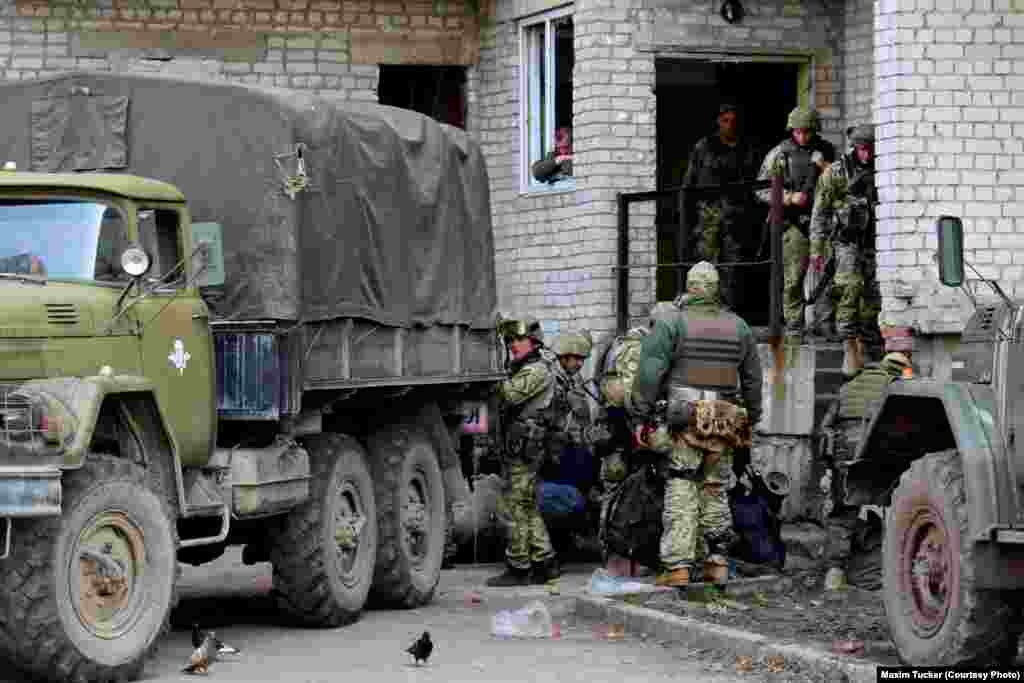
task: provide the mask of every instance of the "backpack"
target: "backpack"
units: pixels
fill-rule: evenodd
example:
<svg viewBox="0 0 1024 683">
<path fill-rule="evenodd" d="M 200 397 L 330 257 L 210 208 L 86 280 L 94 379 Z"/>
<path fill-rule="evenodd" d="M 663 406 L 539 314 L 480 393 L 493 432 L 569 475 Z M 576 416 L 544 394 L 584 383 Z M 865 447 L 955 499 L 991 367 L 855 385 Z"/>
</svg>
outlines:
<svg viewBox="0 0 1024 683">
<path fill-rule="evenodd" d="M 652 464 L 638 469 L 627 477 L 611 498 L 605 522 L 604 536 L 607 552 L 631 559 L 647 566 L 658 566 L 662 531 L 662 516 L 664 501 L 664 481 Z"/>
<path fill-rule="evenodd" d="M 743 468 L 752 488 L 748 489 L 739 483 L 728 495 L 733 518 L 733 529 L 737 538 L 731 552 L 738 559 L 755 564 L 771 565 L 780 570 L 785 566 L 786 554 L 786 547 L 781 536 L 781 520 L 778 515 L 782 498 L 773 493 L 768 487 L 761 476 L 748 465 Z"/>
</svg>

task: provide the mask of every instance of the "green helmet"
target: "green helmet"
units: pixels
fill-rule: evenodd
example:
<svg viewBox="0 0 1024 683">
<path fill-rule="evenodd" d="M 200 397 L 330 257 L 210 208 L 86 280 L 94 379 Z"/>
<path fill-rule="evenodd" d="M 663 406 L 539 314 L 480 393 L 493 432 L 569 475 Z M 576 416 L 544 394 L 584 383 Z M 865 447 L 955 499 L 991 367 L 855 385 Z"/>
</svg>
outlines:
<svg viewBox="0 0 1024 683">
<path fill-rule="evenodd" d="M 852 126 L 847 129 L 847 136 L 851 145 L 860 144 L 874 144 L 875 140 L 875 133 L 874 126 L 870 124 L 860 124 L 862 125 Z"/>
<path fill-rule="evenodd" d="M 580 330 L 582 331 L 563 334 L 558 337 L 553 348 L 557 356 L 571 355 L 583 358 L 589 357 L 593 347 L 593 342 L 589 331 L 585 330 Z"/>
<path fill-rule="evenodd" d="M 702 261 L 691 268 L 687 276 L 686 286 L 688 294 L 711 295 L 717 294 L 719 285 L 719 275 L 717 270 L 714 265 L 707 261 Z"/>
<path fill-rule="evenodd" d="M 503 319 L 499 319 L 497 327 L 499 335 L 503 337 L 507 340 L 523 337 L 528 337 L 533 339 L 539 343 L 544 343 L 543 332 L 539 321 L 533 316 L 526 315 L 517 318 Z"/>
<path fill-rule="evenodd" d="M 791 130 L 796 129 L 809 129 L 813 131 L 817 130 L 819 126 L 819 120 L 817 111 L 808 107 L 798 106 L 790 112 L 787 121 L 787 128 Z"/>
</svg>

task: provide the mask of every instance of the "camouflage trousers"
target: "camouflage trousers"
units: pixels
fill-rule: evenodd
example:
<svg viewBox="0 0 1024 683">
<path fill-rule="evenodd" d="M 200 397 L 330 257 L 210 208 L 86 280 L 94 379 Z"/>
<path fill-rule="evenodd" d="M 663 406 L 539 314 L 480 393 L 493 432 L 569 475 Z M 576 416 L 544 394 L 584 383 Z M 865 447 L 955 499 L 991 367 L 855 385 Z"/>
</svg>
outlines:
<svg viewBox="0 0 1024 683">
<path fill-rule="evenodd" d="M 825 558 L 830 567 L 845 569 L 853 550 L 853 540 L 860 523 L 858 518 L 859 508 L 855 506 L 849 506 L 844 503 L 845 491 L 842 473 L 835 463 L 847 460 L 856 449 L 858 440 L 863 430 L 863 423 L 858 419 L 840 420 L 831 433 L 834 445 L 830 470 L 830 509 L 825 518 L 824 525 L 826 533 Z"/>
<path fill-rule="evenodd" d="M 729 448 L 715 458 L 713 454 L 678 441 L 673 444 L 668 459 L 668 469 L 678 471 L 697 472 L 696 481 L 671 476 L 666 480 L 663 517 L 663 530 L 660 545 L 660 558 L 665 569 L 669 571 L 690 566 L 698 559 L 713 551 L 723 554 L 732 535 L 732 517 L 727 494 L 727 487 L 731 483 L 733 454 Z M 714 543 L 717 548 L 708 548 L 709 543 Z"/>
<path fill-rule="evenodd" d="M 509 521 L 508 539 L 506 549 L 506 562 L 511 567 L 524 570 L 530 568 L 531 564 L 539 564 L 551 559 L 555 555 L 549 534 L 541 514 L 537 507 L 537 488 L 539 467 L 519 461 L 512 461 L 507 468 L 508 478 L 506 491 L 500 502 L 503 513 Z"/>
<path fill-rule="evenodd" d="M 810 248 L 809 238 L 793 223 L 787 222 L 784 227 L 783 240 L 783 264 L 784 278 L 783 311 L 787 332 L 798 332 L 804 329 L 804 281 L 808 268 Z"/>
<path fill-rule="evenodd" d="M 694 235 L 693 253 L 700 259 L 709 261 L 716 264 L 722 262 L 728 263 L 741 261 L 743 257 L 743 249 L 734 232 L 737 226 L 725 218 L 726 214 L 736 214 L 735 210 L 728 212 L 722 202 L 701 201 L 697 203 L 699 226 Z M 736 294 L 735 268 L 728 267 L 719 270 L 720 290 L 723 301 L 732 307 L 736 302 L 732 299 Z"/>
<path fill-rule="evenodd" d="M 834 319 L 837 334 L 845 338 L 869 336 L 873 327 L 877 327 L 877 317 L 881 309 L 881 297 L 875 272 L 876 268 L 874 251 L 864 252 L 857 245 L 846 243 L 836 243 L 834 247 L 836 270 L 831 286 L 815 304 L 815 320 L 820 321 Z"/>
</svg>

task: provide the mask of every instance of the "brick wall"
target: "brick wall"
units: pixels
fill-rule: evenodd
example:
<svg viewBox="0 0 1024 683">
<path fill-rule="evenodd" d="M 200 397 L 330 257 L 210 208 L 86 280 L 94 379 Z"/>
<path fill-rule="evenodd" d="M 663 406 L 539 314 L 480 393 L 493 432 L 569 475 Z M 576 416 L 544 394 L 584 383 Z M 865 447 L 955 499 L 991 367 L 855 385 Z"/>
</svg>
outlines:
<svg viewBox="0 0 1024 683">
<path fill-rule="evenodd" d="M 157 72 L 207 80 L 219 80 L 307 90 L 359 100 L 376 101 L 378 63 L 474 64 L 478 54 L 478 18 L 462 0 L 155 0 L 0 0 L 0 79 L 14 80 L 74 69 Z"/>
<path fill-rule="evenodd" d="M 843 20 L 843 46 L 842 55 L 843 69 L 841 81 L 841 98 L 844 126 L 871 123 L 873 119 L 873 105 L 875 98 L 874 55 L 874 0 L 847 0 Z"/>
<path fill-rule="evenodd" d="M 965 256 L 985 277 L 998 279 L 1008 294 L 1024 295 L 1024 222 L 1024 83 L 1020 58 L 1024 56 L 1024 16 L 1012 0 L 919 0 L 916 11 L 903 11 L 904 2 L 882 0 L 877 4 L 875 52 L 879 94 L 876 111 L 879 123 L 878 162 L 881 201 L 879 231 L 879 274 L 884 300 L 880 324 L 895 329 L 912 328 L 922 333 L 959 332 L 972 308 L 964 296 L 939 284 L 934 255 L 937 244 L 933 226 L 941 214 L 961 216 L 965 231 Z M 989 288 L 978 282 L 970 282 L 971 289 L 987 296 Z"/>
</svg>

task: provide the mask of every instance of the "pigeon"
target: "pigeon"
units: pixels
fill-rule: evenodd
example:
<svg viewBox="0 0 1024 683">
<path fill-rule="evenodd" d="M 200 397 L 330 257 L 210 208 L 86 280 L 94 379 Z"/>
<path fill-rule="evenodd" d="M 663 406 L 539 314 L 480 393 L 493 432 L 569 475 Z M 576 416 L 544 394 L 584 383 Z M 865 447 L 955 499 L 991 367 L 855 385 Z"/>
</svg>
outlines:
<svg viewBox="0 0 1024 683">
<path fill-rule="evenodd" d="M 195 649 L 189 660 L 189 664 L 181 670 L 183 673 L 208 675 L 210 663 L 215 659 L 216 641 L 215 636 L 211 633 L 207 633 L 204 638 L 199 647 Z"/>
<path fill-rule="evenodd" d="M 415 665 L 421 662 L 425 663 L 431 654 L 433 648 L 433 644 L 430 638 L 429 632 L 424 631 L 421 637 L 414 642 L 406 651 L 413 656 Z"/>
<path fill-rule="evenodd" d="M 215 649 L 213 652 L 213 659 L 217 659 L 222 656 L 227 655 L 235 655 L 240 654 L 240 650 L 232 646 L 226 644 L 218 638 L 214 637 L 214 643 Z M 193 623 L 192 628 L 192 643 L 194 648 L 199 648 L 202 644 L 205 637 L 206 633 L 200 630 L 198 623 Z"/>
</svg>

